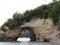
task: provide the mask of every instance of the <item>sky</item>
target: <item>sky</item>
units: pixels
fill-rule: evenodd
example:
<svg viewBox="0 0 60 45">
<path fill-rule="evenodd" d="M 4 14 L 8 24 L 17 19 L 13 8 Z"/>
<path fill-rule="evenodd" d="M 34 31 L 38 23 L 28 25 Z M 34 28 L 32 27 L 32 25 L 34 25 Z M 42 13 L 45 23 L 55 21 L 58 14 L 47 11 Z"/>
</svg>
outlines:
<svg viewBox="0 0 60 45">
<path fill-rule="evenodd" d="M 12 18 L 14 12 L 15 13 L 17 10 L 20 14 L 20 11 L 22 13 L 26 11 L 27 10 L 33 9 L 44 4 L 47 4 L 52 2 L 52 0 L 0 0 L 0 26 L 3 25 L 4 22 L 8 20 L 6 19 Z"/>
</svg>

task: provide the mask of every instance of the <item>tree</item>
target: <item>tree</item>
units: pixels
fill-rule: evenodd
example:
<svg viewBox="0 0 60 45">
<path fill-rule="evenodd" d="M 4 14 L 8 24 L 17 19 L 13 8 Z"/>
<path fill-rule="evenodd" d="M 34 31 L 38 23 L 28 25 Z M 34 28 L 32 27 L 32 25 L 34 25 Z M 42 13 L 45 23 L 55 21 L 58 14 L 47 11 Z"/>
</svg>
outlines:
<svg viewBox="0 0 60 45">
<path fill-rule="evenodd" d="M 60 16 L 60 2 L 56 3 L 52 8 L 50 13 L 50 17 L 51 17 L 55 25 L 57 23 L 59 19 L 58 19 Z"/>
<path fill-rule="evenodd" d="M 24 20 L 25 22 L 29 22 L 33 16 L 33 11 L 31 10 L 27 10 L 24 14 Z"/>
<path fill-rule="evenodd" d="M 32 10 L 26 10 L 25 13 L 22 14 L 17 12 L 13 14 L 13 17 L 12 18 L 7 20 L 2 26 L 2 28 L 5 26 L 7 26 L 11 28 L 18 27 L 22 25 L 24 21 L 25 22 L 29 22 L 31 19 L 40 18 L 42 19 L 43 17 L 44 19 L 51 18 L 52 19 L 54 24 L 57 25 L 57 22 L 59 25 L 58 21 L 59 23 L 60 13 L 60 1 L 57 2 L 48 4 L 49 5 L 43 5 L 36 8 Z"/>
<path fill-rule="evenodd" d="M 16 23 L 16 27 L 20 26 L 22 24 L 23 20 L 23 15 L 20 13 L 16 12 L 15 14 L 14 12 L 13 19 Z"/>
<path fill-rule="evenodd" d="M 4 25 L 5 26 L 9 26 L 7 27 L 11 28 L 15 27 L 15 21 L 12 19 L 7 19 L 9 20 L 5 22 Z"/>
<path fill-rule="evenodd" d="M 60 19 L 57 24 L 58 29 L 60 32 Z"/>
</svg>

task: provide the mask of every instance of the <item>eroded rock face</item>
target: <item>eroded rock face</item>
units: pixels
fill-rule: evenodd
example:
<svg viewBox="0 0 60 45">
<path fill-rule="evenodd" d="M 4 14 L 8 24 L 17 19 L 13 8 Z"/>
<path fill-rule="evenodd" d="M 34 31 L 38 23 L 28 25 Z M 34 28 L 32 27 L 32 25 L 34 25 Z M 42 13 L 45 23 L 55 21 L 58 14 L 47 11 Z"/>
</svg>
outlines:
<svg viewBox="0 0 60 45">
<path fill-rule="evenodd" d="M 37 18 L 39 19 L 34 19 L 27 23 L 26 23 L 20 27 L 27 27 L 25 26 L 30 27 L 32 27 L 34 32 L 36 36 L 36 40 L 38 41 L 42 41 L 46 39 L 51 40 L 55 38 L 56 36 L 56 29 L 57 31 L 56 25 L 55 27 L 51 19 L 49 19 L 49 18 L 45 20 L 46 19 L 41 19 Z"/>
<path fill-rule="evenodd" d="M 54 40 L 56 37 L 57 33 L 56 29 L 57 31 L 56 25 L 55 27 L 51 19 L 49 19 L 49 18 L 45 20 L 46 19 L 41 19 L 37 18 L 39 19 L 34 19 L 29 22 L 27 22 L 22 25 L 21 26 L 21 27 L 9 30 L 8 29 L 5 33 L 6 36 L 13 39 L 18 39 L 16 38 L 20 37 L 22 30 L 27 29 L 29 31 L 29 35 L 31 39 L 31 41 L 47 41 Z"/>
<path fill-rule="evenodd" d="M 21 29 L 19 28 L 14 28 L 16 29 L 11 29 L 5 32 L 5 35 L 10 38 L 14 38 L 13 39 L 18 37 L 21 31 Z"/>
</svg>

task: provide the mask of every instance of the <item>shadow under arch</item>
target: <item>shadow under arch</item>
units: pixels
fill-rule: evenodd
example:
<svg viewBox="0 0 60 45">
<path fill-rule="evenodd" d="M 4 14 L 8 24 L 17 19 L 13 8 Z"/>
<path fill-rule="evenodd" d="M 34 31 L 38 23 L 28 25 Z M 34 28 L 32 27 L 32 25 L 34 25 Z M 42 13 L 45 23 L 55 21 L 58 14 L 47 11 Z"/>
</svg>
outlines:
<svg viewBox="0 0 60 45">
<path fill-rule="evenodd" d="M 27 27 L 29 26 L 25 27 L 22 27 L 21 29 L 21 33 L 26 30 L 30 33 L 25 37 L 29 37 L 31 41 L 36 41 L 36 36 L 32 27 Z"/>
</svg>

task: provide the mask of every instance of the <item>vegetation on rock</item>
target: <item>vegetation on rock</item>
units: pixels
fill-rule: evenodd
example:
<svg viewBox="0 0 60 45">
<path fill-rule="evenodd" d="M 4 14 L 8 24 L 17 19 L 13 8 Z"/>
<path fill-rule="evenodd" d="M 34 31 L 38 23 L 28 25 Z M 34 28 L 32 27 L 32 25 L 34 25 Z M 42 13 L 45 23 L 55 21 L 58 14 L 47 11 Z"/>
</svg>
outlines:
<svg viewBox="0 0 60 45">
<path fill-rule="evenodd" d="M 8 19 L 1 27 L 2 30 L 6 30 L 4 28 L 4 26 L 8 26 L 9 28 L 13 28 L 21 26 L 24 22 L 28 22 L 32 19 L 41 18 L 39 19 L 45 18 L 43 19 L 51 18 L 52 19 L 54 24 L 57 25 L 59 25 L 60 27 L 60 1 L 57 2 L 48 4 L 49 5 L 43 5 L 36 8 L 32 10 L 30 10 L 24 11 L 26 12 L 22 14 L 17 12 L 13 14 L 13 15 L 12 19 Z"/>
</svg>

